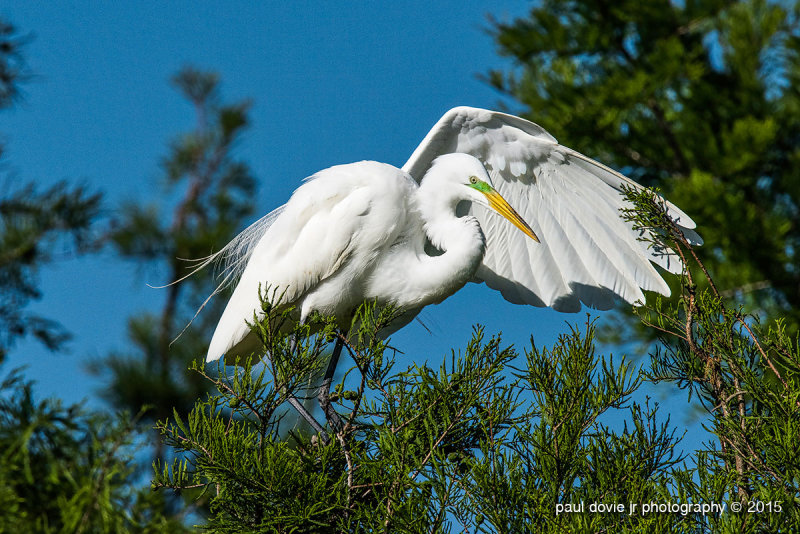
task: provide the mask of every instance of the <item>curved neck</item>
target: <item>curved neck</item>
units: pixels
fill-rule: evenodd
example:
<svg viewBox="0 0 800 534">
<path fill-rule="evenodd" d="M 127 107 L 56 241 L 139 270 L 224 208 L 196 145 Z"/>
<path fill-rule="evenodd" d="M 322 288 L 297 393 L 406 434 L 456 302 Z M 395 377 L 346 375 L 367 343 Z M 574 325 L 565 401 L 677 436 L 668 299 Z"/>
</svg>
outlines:
<svg viewBox="0 0 800 534">
<path fill-rule="evenodd" d="M 472 279 L 482 260 L 485 252 L 485 238 L 476 218 L 470 216 L 456 218 L 456 206 L 462 199 L 440 187 L 430 192 L 423 181 L 417 192 L 417 206 L 423 222 L 424 232 L 428 239 L 443 254 L 432 256 L 423 252 L 418 255 L 418 261 L 410 273 L 418 290 L 417 294 L 424 297 L 419 305 L 426 305 L 440 302 L 455 292 Z"/>
</svg>

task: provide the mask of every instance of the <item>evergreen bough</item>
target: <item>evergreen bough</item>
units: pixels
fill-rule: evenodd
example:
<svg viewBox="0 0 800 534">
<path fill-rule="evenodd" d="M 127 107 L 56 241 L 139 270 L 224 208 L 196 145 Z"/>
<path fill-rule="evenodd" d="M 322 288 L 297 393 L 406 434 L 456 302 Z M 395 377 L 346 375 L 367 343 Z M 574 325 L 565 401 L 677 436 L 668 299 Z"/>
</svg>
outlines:
<svg viewBox="0 0 800 534">
<path fill-rule="evenodd" d="M 575 532 L 763 532 L 800 526 L 800 464 L 796 456 L 800 394 L 798 345 L 788 339 L 780 323 L 764 328 L 756 318 L 728 308 L 708 277 L 706 290 L 698 291 L 695 272 L 708 276 L 688 242 L 666 216 L 662 200 L 652 192 L 626 192 L 636 208 L 625 214 L 636 226 L 654 230 L 653 246 L 672 246 L 692 268 L 684 274 L 680 299 L 671 304 L 659 299 L 637 310 L 644 323 L 658 333 L 661 343 L 652 351 L 649 369 L 639 369 L 626 359 L 595 354 L 593 322 L 561 335 L 551 348 L 539 348 L 532 342 L 523 355 L 476 327 L 469 343 L 437 366 L 402 363 L 390 342 L 377 336 L 395 312 L 365 303 L 347 334 L 336 329 L 330 319 L 315 317 L 304 325 L 291 321 L 291 310 L 278 310 L 262 299 L 264 320 L 251 325 L 262 341 L 264 360 L 250 359 L 212 374 L 198 361 L 191 368 L 213 384 L 217 392 L 198 402 L 185 420 L 178 415 L 157 425 L 165 442 L 180 454 L 172 464 L 156 463 L 153 487 L 178 489 L 201 488 L 209 499 L 210 513 L 203 527 L 211 532 Z M 690 455 L 679 454 L 677 429 L 652 400 L 637 402 L 631 396 L 647 381 L 668 380 L 703 400 L 704 426 L 715 438 Z M 325 362 L 325 349 L 338 336 L 354 364 L 329 395 L 339 420 L 328 420 L 328 441 L 305 429 L 287 407 L 288 396 L 306 397 Z M 641 513 L 645 503 L 673 505 L 672 511 Z M 724 512 L 699 510 L 701 504 L 725 505 Z M 590 511 L 599 504 L 623 508 Z"/>
</svg>

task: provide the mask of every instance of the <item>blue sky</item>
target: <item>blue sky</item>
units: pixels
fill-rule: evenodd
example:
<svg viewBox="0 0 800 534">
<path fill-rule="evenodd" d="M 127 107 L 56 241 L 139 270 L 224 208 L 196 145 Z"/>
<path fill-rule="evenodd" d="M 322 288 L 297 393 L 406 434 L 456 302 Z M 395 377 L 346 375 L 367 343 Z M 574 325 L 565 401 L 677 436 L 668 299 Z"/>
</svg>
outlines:
<svg viewBox="0 0 800 534">
<path fill-rule="evenodd" d="M 111 211 L 127 200 L 158 201 L 159 160 L 167 154 L 169 141 L 193 125 L 193 111 L 169 85 L 168 78 L 185 64 L 216 71 L 221 75 L 225 100 L 252 99 L 251 125 L 236 153 L 249 164 L 260 182 L 259 211 L 264 213 L 283 203 L 304 177 L 331 165 L 370 159 L 401 166 L 440 115 L 455 105 L 520 109 L 477 78 L 492 68 L 510 67 L 510 60 L 499 57 L 488 30 L 487 13 L 502 21 L 527 13 L 527 2 L 453 2 L 351 2 L 345 8 L 317 2 L 203 3 L 48 2 L 45 6 L 30 1 L 0 8 L 0 14 L 34 38 L 24 52 L 35 78 L 24 86 L 25 100 L 14 110 L 0 114 L 0 131 L 6 138 L 6 164 L 20 180 L 34 180 L 43 185 L 64 179 L 103 191 Z M 45 298 L 34 306 L 36 312 L 59 320 L 75 336 L 67 353 L 52 354 L 33 342 L 20 343 L 11 354 L 9 367 L 26 364 L 42 395 L 55 395 L 71 403 L 88 397 L 95 407 L 102 404 L 92 397 L 100 384 L 84 372 L 85 361 L 125 347 L 125 321 L 140 311 L 160 308 L 164 293 L 146 286 L 165 282 L 166 273 L 155 268 L 142 270 L 108 252 L 86 258 L 61 260 L 41 274 Z M 393 337 L 394 344 L 409 354 L 449 354 L 449 349 L 466 345 L 474 322 L 485 324 L 489 333 L 502 331 L 506 341 L 524 348 L 532 334 L 538 345 L 550 344 L 569 322 L 584 322 L 585 316 L 511 305 L 487 287 L 472 284 L 442 304 L 428 309 L 422 316 L 434 334 L 413 323 Z"/>
</svg>

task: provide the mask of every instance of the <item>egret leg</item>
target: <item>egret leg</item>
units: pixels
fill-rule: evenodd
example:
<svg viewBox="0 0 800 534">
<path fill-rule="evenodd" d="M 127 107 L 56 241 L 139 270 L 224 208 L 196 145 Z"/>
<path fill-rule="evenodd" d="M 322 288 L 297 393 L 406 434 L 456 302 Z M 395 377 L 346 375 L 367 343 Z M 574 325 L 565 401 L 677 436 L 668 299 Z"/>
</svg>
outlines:
<svg viewBox="0 0 800 534">
<path fill-rule="evenodd" d="M 293 395 L 289 395 L 288 399 L 287 399 L 290 404 L 299 414 L 302 417 L 311 425 L 313 429 L 321 435 L 324 442 L 328 443 L 328 437 L 324 429 L 316 419 L 308 412 L 300 401 Z"/>
<path fill-rule="evenodd" d="M 341 337 L 337 336 L 336 343 L 321 385 L 318 391 L 318 397 L 319 403 L 332 427 L 336 430 L 340 430 L 343 426 L 341 419 L 333 407 L 330 400 L 329 396 L 332 379 L 339 361 L 343 345 Z"/>
</svg>

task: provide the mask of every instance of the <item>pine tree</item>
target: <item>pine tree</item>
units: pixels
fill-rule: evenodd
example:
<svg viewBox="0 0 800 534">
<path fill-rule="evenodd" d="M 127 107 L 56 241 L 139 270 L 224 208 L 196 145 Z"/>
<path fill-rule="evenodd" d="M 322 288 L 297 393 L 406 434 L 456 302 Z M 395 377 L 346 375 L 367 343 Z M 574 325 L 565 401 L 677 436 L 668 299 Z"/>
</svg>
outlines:
<svg viewBox="0 0 800 534">
<path fill-rule="evenodd" d="M 141 481 L 141 473 L 136 469 L 135 454 L 141 447 L 135 418 L 90 411 L 78 404 L 65 407 L 56 399 L 36 400 L 32 384 L 24 379 L 19 372 L 11 372 L 0 384 L 3 395 L 0 399 L 0 522 L 3 532 L 72 533 L 108 532 L 123 533 L 139 533 L 184 532 L 183 517 L 187 509 L 175 511 L 168 508 L 164 495 L 155 494 Z"/>
<path fill-rule="evenodd" d="M 122 215 L 111 238 L 120 254 L 142 264 L 156 264 L 166 268 L 165 281 L 176 281 L 188 274 L 191 263 L 185 260 L 206 257 L 221 243 L 228 242 L 253 210 L 255 182 L 245 164 L 233 158 L 232 152 L 247 123 L 248 103 L 222 104 L 217 75 L 186 67 L 173 78 L 173 84 L 194 107 L 197 119 L 196 128 L 174 142 L 163 164 L 166 186 L 161 197 L 168 199 L 178 189 L 180 196 L 174 206 L 165 201 L 148 204 L 129 204 L 123 207 Z M 129 352 L 113 353 L 93 366 L 94 371 L 108 377 L 108 385 L 103 394 L 115 407 L 137 412 L 144 406 L 150 407 L 141 420 L 150 427 L 153 421 L 167 417 L 176 408 L 184 414 L 207 389 L 206 383 L 186 371 L 187 363 L 203 353 L 213 327 L 212 320 L 220 314 L 214 311 L 223 299 L 212 300 L 204 312 L 193 319 L 196 311 L 205 305 L 205 300 L 214 290 L 213 274 L 205 270 L 180 283 L 163 287 L 164 301 L 160 311 L 142 313 L 130 318 L 128 330 L 133 349 Z M 156 456 L 161 456 L 161 447 L 157 444 Z M 180 335 L 180 343 L 171 342 Z"/>
<path fill-rule="evenodd" d="M 705 503 L 727 500 L 731 507 L 739 503 L 739 510 L 708 521 L 714 532 L 761 532 L 800 528 L 800 463 L 796 454 L 800 420 L 800 334 L 788 335 L 785 320 L 765 321 L 732 305 L 723 297 L 697 253 L 671 222 L 661 201 L 652 194 L 629 191 L 628 196 L 639 210 L 627 214 L 638 227 L 655 229 L 656 246 L 670 246 L 695 268 L 686 270 L 679 299 L 671 304 L 661 299 L 636 311 L 644 325 L 657 333 L 660 343 L 651 354 L 651 368 L 645 375 L 648 380 L 671 382 L 700 399 L 705 417 L 704 426 L 716 439 L 694 454 L 693 478 L 683 475 L 675 480 L 675 495 Z M 705 279 L 700 281 L 693 271 L 700 273 Z"/>
<path fill-rule="evenodd" d="M 0 200 L 0 364 L 19 338 L 32 336 L 51 350 L 59 349 L 70 336 L 56 320 L 33 314 L 25 309 L 31 301 L 40 299 L 42 295 L 38 285 L 38 270 L 53 259 L 53 251 L 57 246 L 83 253 L 96 245 L 91 226 L 99 214 L 101 194 L 90 192 L 86 187 L 71 187 L 64 181 L 42 191 L 32 182 L 20 184 L 9 172 L 0 177 L 0 186 L 3 190 Z M 30 76 L 21 51 L 26 39 L 18 33 L 14 26 L 0 18 L 0 110 L 9 109 L 19 98 L 19 84 Z M 0 159 L 4 153 L 4 147 L 0 144 Z"/>
<path fill-rule="evenodd" d="M 165 496 L 152 493 L 142 480 L 133 460 L 141 446 L 135 419 L 122 413 L 117 416 L 93 412 L 79 404 L 64 407 L 58 399 L 37 400 L 32 383 L 17 369 L 4 374 L 0 384 L 0 532 L 73 533 L 104 532 L 132 533 L 184 532 L 182 511 L 176 513 L 168 508 Z M 42 191 L 33 182 L 20 185 L 7 175 L 2 177 L 4 190 L 0 202 L 0 366 L 6 353 L 15 349 L 15 342 L 25 336 L 32 336 L 54 351 L 61 350 L 70 335 L 56 320 L 33 315 L 25 309 L 31 301 L 42 297 L 37 274 L 42 267 L 55 260 L 59 249 L 79 254 L 94 250 L 101 245 L 95 227 L 102 204 L 102 195 L 63 182 Z M 19 97 L 19 85 L 28 75 L 21 48 L 25 41 L 10 23 L 0 19 L 0 109 L 11 107 Z"/>
</svg>

